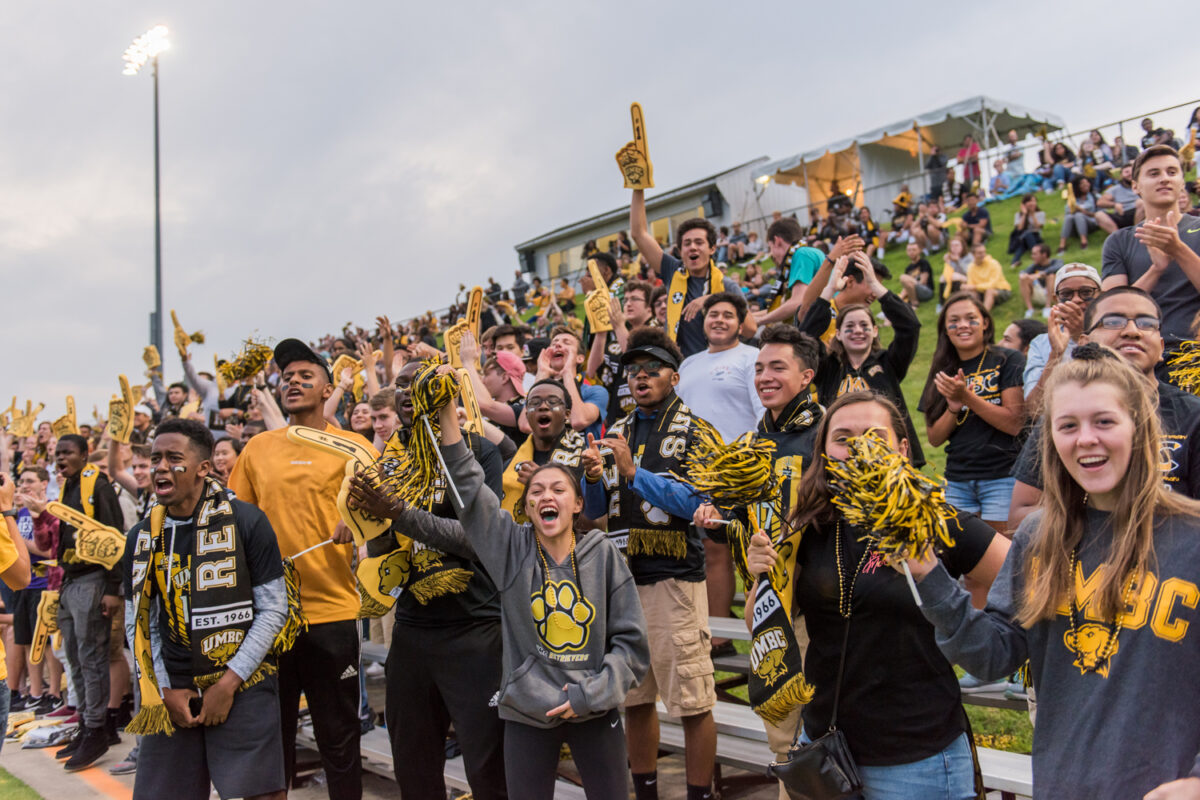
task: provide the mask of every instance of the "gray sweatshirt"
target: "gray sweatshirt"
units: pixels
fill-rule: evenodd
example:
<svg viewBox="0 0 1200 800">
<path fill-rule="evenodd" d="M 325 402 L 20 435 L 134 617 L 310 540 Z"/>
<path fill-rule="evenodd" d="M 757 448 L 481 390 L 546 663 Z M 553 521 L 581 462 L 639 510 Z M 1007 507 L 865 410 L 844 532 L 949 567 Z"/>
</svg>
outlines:
<svg viewBox="0 0 1200 800">
<path fill-rule="evenodd" d="M 938 646 L 947 658 L 981 679 L 999 679 L 1020 667 L 1028 657 L 1039 703 L 1033 743 L 1034 800 L 1069 798 L 1140 798 L 1158 785 L 1184 777 L 1200 776 L 1200 518 L 1164 517 L 1156 520 L 1154 536 L 1157 563 L 1126 616 L 1107 670 L 1084 672 L 1067 643 L 1071 640 L 1069 616 L 1064 606 L 1052 621 L 1040 621 L 1027 630 L 1012 620 L 1025 588 L 1026 555 L 1042 514 L 1031 514 L 1017 530 L 1004 565 L 991 588 L 985 612 L 972 608 L 969 595 L 939 565 L 918 584 L 925 615 L 935 627 Z M 1075 629 L 1085 655 L 1094 653 L 1105 644 L 1113 620 L 1100 620 L 1088 601 L 1111 542 L 1110 514 L 1089 509 L 1078 559 L 1079 611 Z"/>
<path fill-rule="evenodd" d="M 531 524 L 517 525 L 484 483 L 483 470 L 462 442 L 441 449 L 451 476 L 466 506 L 458 511 L 460 521 L 438 517 L 421 510 L 407 509 L 396 521 L 398 528 L 417 540 L 449 552 L 473 551 L 500 590 L 504 676 L 499 695 L 499 717 L 544 729 L 561 724 L 560 717 L 546 717 L 546 712 L 568 700 L 580 721 L 593 718 L 621 705 L 629 688 L 642 679 L 648 670 L 649 652 L 642 609 L 632 576 L 623 557 L 601 532 L 579 536 L 574 550 L 579 582 L 575 584 L 570 556 L 557 565 L 546 555 L 550 575 L 546 577 Z"/>
</svg>

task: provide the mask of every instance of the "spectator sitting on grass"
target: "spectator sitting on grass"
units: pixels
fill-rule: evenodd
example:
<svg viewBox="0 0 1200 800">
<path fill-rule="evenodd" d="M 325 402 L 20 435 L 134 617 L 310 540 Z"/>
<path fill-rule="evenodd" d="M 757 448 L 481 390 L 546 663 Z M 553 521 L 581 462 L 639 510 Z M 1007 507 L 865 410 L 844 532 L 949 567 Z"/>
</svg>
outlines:
<svg viewBox="0 0 1200 800">
<path fill-rule="evenodd" d="M 1099 227 L 1096 217 L 1097 199 L 1092 189 L 1093 183 L 1087 176 L 1078 176 L 1072 184 L 1073 197 L 1069 195 L 1067 206 L 1065 210 L 1058 249 L 1058 255 L 1062 255 L 1066 250 L 1069 239 L 1074 235 L 1078 237 L 1081 249 L 1088 248 L 1088 234 Z"/>
<path fill-rule="evenodd" d="M 1128 162 L 1121 167 L 1120 179 L 1097 197 L 1096 204 L 1098 211 L 1095 216 L 1098 226 L 1108 234 L 1112 234 L 1119 229 L 1133 226 L 1140 210 L 1141 200 L 1132 186 L 1133 162 Z"/>
<path fill-rule="evenodd" d="M 997 198 L 1007 193 L 1011 185 L 1012 177 L 1005 169 L 1005 163 L 1004 159 L 998 159 L 993 163 L 994 174 L 989 184 L 989 190 L 990 194 L 993 198 Z"/>
<path fill-rule="evenodd" d="M 945 298 L 959 291 L 967 280 L 967 272 L 973 261 L 973 256 L 969 253 L 963 239 L 956 237 L 950 240 L 947 252 L 944 257 L 939 300 L 937 311 L 940 313 L 942 309 L 940 300 Z"/>
<path fill-rule="evenodd" d="M 922 254 L 920 246 L 915 242 L 909 242 L 906 249 L 909 262 L 899 280 L 902 286 L 899 297 L 915 309 L 920 303 L 933 298 L 933 276 L 932 269 L 928 261 Z"/>
<path fill-rule="evenodd" d="M 1022 197 L 1020 207 L 1014 215 L 1014 225 L 1009 237 L 1008 252 L 1012 257 L 1011 266 L 1015 268 L 1019 266 L 1024 253 L 1030 250 L 1036 244 L 1042 242 L 1041 231 L 1045 223 L 1045 213 L 1039 210 L 1036 195 L 1029 193 Z"/>
<path fill-rule="evenodd" d="M 1043 163 L 1050 166 L 1049 179 L 1044 182 L 1044 188 L 1048 191 L 1052 188 L 1061 188 L 1073 177 L 1076 160 L 1076 155 L 1062 141 L 1051 144 L 1047 139 L 1043 145 L 1044 159 Z"/>
<path fill-rule="evenodd" d="M 1138 148 L 1132 145 L 1126 145 L 1122 136 L 1115 136 L 1113 142 L 1111 159 L 1115 168 L 1121 168 L 1127 165 L 1132 166 L 1138 154 Z"/>
<path fill-rule="evenodd" d="M 968 191 L 965 197 L 967 208 L 962 217 L 963 223 L 966 228 L 965 235 L 968 239 L 968 243 L 973 246 L 986 242 L 993 234 L 989 212 L 979 204 L 979 196 L 977 191 Z"/>
<path fill-rule="evenodd" d="M 911 241 L 915 242 L 923 251 L 934 251 L 939 250 L 944 241 L 945 235 L 943 228 L 945 221 L 944 217 L 931 210 L 927 203 L 919 203 L 917 214 L 910 228 Z"/>
<path fill-rule="evenodd" d="M 1053 292 L 1054 275 L 1061 267 L 1063 263 L 1061 259 L 1051 258 L 1048 245 L 1042 242 L 1035 245 L 1031 250 L 1031 258 L 1033 263 L 1018 275 L 1019 289 L 1026 308 L 1025 318 L 1034 316 L 1034 304 L 1046 306 L 1047 314 L 1049 307 L 1046 303 L 1047 299 Z"/>
<path fill-rule="evenodd" d="M 967 271 L 967 279 L 964 289 L 976 293 L 985 308 L 990 312 L 995 305 L 1005 303 L 1011 296 L 1011 285 L 1004 276 L 1001 264 L 987 252 L 985 245 L 981 243 L 974 246 L 972 250 L 973 262 Z"/>
</svg>

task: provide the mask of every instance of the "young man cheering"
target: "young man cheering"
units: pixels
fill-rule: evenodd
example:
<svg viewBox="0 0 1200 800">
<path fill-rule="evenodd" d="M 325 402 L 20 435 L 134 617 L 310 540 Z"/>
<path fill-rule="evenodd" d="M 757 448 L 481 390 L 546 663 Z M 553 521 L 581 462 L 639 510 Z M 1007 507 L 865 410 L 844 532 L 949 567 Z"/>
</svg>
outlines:
<svg viewBox="0 0 1200 800">
<path fill-rule="evenodd" d="M 684 358 L 706 348 L 701 315 L 704 300 L 709 294 L 727 291 L 739 291 L 734 281 L 726 279 L 713 260 L 716 250 L 717 233 L 712 223 L 702 218 L 689 219 L 679 224 L 676 239 L 683 260 L 666 253 L 649 231 L 645 206 L 644 189 L 634 189 L 629 213 L 631 233 L 640 253 L 654 271 L 658 272 L 667 290 L 668 305 L 666 329 L 671 340 L 677 342 Z M 754 321 L 750 320 L 744 335 L 753 336 Z"/>
<path fill-rule="evenodd" d="M 1105 241 L 1102 260 L 1102 288 L 1106 290 L 1121 285 L 1130 285 L 1148 292 L 1162 308 L 1162 334 L 1169 348 L 1178 342 L 1191 338 L 1191 325 L 1200 309 L 1200 226 L 1192 216 L 1179 216 L 1178 199 L 1184 188 L 1183 170 L 1178 153 L 1168 145 L 1155 145 L 1141 152 L 1134 164 L 1132 174 L 1135 190 L 1141 199 L 1145 213 L 1145 222 L 1135 227 L 1119 229 Z"/>
<path fill-rule="evenodd" d="M 110 688 L 109 653 L 111 624 L 110 617 L 120 611 L 120 571 L 80 560 L 75 554 L 75 527 L 61 521 L 56 556 L 63 573 L 58 619 L 75 695 L 80 705 L 82 728 L 74 740 L 56 753 L 56 758 L 66 758 L 65 770 L 74 771 L 88 767 L 105 753 L 113 739 L 118 740 L 114 717 L 107 714 Z M 88 442 L 79 435 L 69 434 L 59 438 L 55 453 L 57 471 L 66 479 L 61 493 L 63 504 L 117 530 L 124 530 L 123 514 L 112 486 L 96 465 L 87 464 Z"/>
<path fill-rule="evenodd" d="M 683 468 L 683 460 L 705 422 L 693 414 L 674 392 L 682 354 L 662 329 L 642 328 L 631 333 L 628 348 L 622 359 L 637 410 L 618 421 L 601 442 L 590 441 L 583 457 L 586 475 L 584 516 L 595 519 L 608 514 L 609 535 L 625 549 L 647 621 L 652 667 L 643 682 L 626 695 L 626 718 L 629 761 L 638 800 L 657 799 L 658 724 L 655 703 L 660 695 L 670 715 L 683 720 L 688 800 L 710 799 L 717 733 L 712 714 L 715 698 L 705 578 L 705 553 L 700 534 L 691 523 L 702 498 L 691 488 L 668 475 Z M 609 447 L 611 455 L 602 457 L 599 446 Z"/>
<path fill-rule="evenodd" d="M 309 624 L 290 651 L 279 658 L 279 703 L 288 786 L 295 769 L 295 740 L 301 691 L 307 698 L 331 800 L 354 800 L 361 797 L 359 662 L 358 614 L 360 603 L 352 562 L 351 535 L 337 512 L 337 497 L 345 476 L 345 458 L 289 441 L 286 427 L 256 435 L 246 445 L 227 483 L 238 498 L 262 508 L 276 534 L 281 554 L 288 557 L 333 538 L 335 543 L 309 552 L 294 562 L 300 579 L 302 609 Z M 362 436 L 330 426 L 323 417 L 324 404 L 333 392 L 331 368 L 327 362 L 298 339 L 284 339 L 275 347 L 274 360 L 279 368 L 282 408 L 292 425 L 308 426 L 353 441 L 378 454 Z"/>
<path fill-rule="evenodd" d="M 270 653 L 287 617 L 287 596 L 276 536 L 262 510 L 231 497 L 212 476 L 213 435 L 201 422 L 169 418 L 159 426 L 151 454 L 153 492 L 159 504 L 128 533 L 124 559 L 127 639 L 133 643 L 143 707 L 131 727 L 158 727 L 141 737 L 134 800 L 170 797 L 180 800 L 207 800 L 212 784 L 221 796 L 282 800 L 285 796 L 285 774 L 275 662 Z"/>
<path fill-rule="evenodd" d="M 574 429 L 586 435 L 599 436 L 601 431 L 601 420 L 609 400 L 608 392 L 602 387 L 584 384 L 580 370 L 584 361 L 580 337 L 568 328 L 560 325 L 550 332 L 550 344 L 538 355 L 535 382 L 551 379 L 560 381 L 566 388 L 572 400 L 569 422 Z M 521 430 L 525 432 L 531 431 L 526 413 L 522 411 L 518 423 Z"/>
</svg>

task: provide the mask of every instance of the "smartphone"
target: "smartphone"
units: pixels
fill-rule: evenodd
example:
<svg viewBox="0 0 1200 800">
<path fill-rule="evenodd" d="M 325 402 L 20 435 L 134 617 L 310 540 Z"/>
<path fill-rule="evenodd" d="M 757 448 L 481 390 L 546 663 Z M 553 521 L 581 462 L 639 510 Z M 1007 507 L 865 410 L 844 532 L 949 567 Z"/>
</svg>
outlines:
<svg viewBox="0 0 1200 800">
<path fill-rule="evenodd" d="M 193 717 L 197 717 L 201 714 L 202 708 L 202 697 L 198 695 L 189 697 L 188 703 L 190 712 Z"/>
</svg>

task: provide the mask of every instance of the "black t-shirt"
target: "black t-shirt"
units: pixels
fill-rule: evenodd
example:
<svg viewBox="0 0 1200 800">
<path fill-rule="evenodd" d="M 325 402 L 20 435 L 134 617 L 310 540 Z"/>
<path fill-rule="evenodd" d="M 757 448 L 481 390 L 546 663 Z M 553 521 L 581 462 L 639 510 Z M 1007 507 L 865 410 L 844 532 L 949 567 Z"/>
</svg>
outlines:
<svg viewBox="0 0 1200 800">
<path fill-rule="evenodd" d="M 960 422 L 951 432 L 945 447 L 946 459 L 945 478 L 953 481 L 984 480 L 1009 477 L 1013 466 L 1021 450 L 1021 439 L 999 430 L 965 408 L 958 415 Z M 946 372 L 953 376 L 960 369 L 966 378 L 968 389 L 994 405 L 1001 405 L 1001 393 L 1008 388 L 1023 386 L 1025 356 L 1013 350 L 990 345 L 982 360 L 978 357 L 959 362 Z"/>
<path fill-rule="evenodd" d="M 610 426 L 617 420 L 632 412 L 636 406 L 629 389 L 623 366 L 620 362 L 623 351 L 613 332 L 607 332 L 595 335 L 606 336 L 603 359 L 596 373 L 596 381 L 608 392 L 609 402 L 604 415 L 604 423 L 606 427 Z"/>
<path fill-rule="evenodd" d="M 964 715 L 955 671 L 936 646 L 934 630 L 915 603 L 904 576 L 874 555 L 865 555 L 869 543 L 859 540 L 861 532 L 844 524 L 841 528 L 842 569 L 847 593 L 857 565 L 862 561 L 862 570 L 854 584 L 849 637 L 837 719 L 856 762 L 866 765 L 889 765 L 913 762 L 939 753 L 964 731 Z M 796 564 L 798 573 L 794 612 L 804 616 L 810 641 L 804 663 L 806 677 L 816 688 L 816 695 L 803 711 L 804 729 L 815 740 L 828 729 L 846 621 L 839 613 L 839 583 L 835 550 L 836 526 L 826 523 L 821 530 L 811 529 L 800 540 Z M 948 523 L 956 545 L 938 554 L 949 572 L 956 577 L 974 569 L 986 551 L 996 531 L 975 516 L 959 513 L 956 522 Z"/>
<path fill-rule="evenodd" d="M 1190 332 L 1193 319 L 1200 310 L 1200 293 L 1176 262 L 1171 261 L 1150 293 L 1162 308 L 1162 335 L 1169 342 L 1192 339 Z M 1124 275 L 1130 285 L 1141 278 L 1151 267 L 1151 261 L 1147 248 L 1136 239 L 1134 226 L 1117 230 L 1105 240 L 1102 255 L 1102 278 L 1106 279 L 1114 275 Z M 1178 234 L 1184 245 L 1200 254 L 1200 222 L 1185 214 L 1178 224 Z"/>
<path fill-rule="evenodd" d="M 693 354 L 707 349 L 707 341 L 703 331 L 703 314 L 697 314 L 691 321 L 685 321 L 681 313 L 676 342 L 685 358 Z M 721 285 L 709 287 L 707 278 L 696 278 L 688 276 L 687 281 L 687 288 L 683 303 L 683 307 L 693 300 L 704 295 L 728 291 L 736 293 L 740 291 L 734 282 L 724 278 Z M 684 269 L 682 261 L 664 251 L 660 267 L 660 278 L 670 292 L 671 278 L 676 271 Z"/>
<path fill-rule="evenodd" d="M 237 533 L 241 540 L 252 588 L 283 577 L 283 566 L 276 536 L 265 514 L 254 505 L 234 499 L 232 505 Z M 160 549 L 154 553 L 153 569 L 163 570 L 163 553 L 174 555 L 171 572 L 172 580 L 182 573 L 190 594 L 191 561 L 195 550 L 195 527 L 193 518 L 177 519 L 168 515 L 163 525 L 163 539 Z M 192 647 L 179 640 L 169 624 L 163 598 L 156 587 L 154 598 L 158 606 L 159 631 L 162 644 L 162 657 L 174 688 L 187 688 L 193 685 Z M 149 529 L 150 522 L 146 519 L 137 523 L 127 535 L 123 566 L 125 598 L 132 598 L 132 567 L 138 534 Z M 155 580 L 152 574 L 147 580 Z"/>
<path fill-rule="evenodd" d="M 493 581 L 480 563 L 451 554 L 439 556 L 445 566 L 466 569 L 473 573 L 464 592 L 439 596 L 422 605 L 411 592 L 402 592 L 395 602 L 396 622 L 418 627 L 439 627 L 474 622 L 481 620 L 498 620 L 500 616 L 499 596 Z M 496 446 L 489 441 L 473 434 L 464 433 L 464 437 L 483 470 L 485 485 L 499 497 L 503 496 L 502 479 L 504 463 Z M 446 518 L 457 518 L 450 489 L 439 489 L 431 513 Z M 395 545 L 395 538 L 389 533 L 377 539 L 389 539 Z M 370 555 L 380 554 L 368 542 Z"/>
<path fill-rule="evenodd" d="M 1160 464 L 1164 485 L 1171 490 L 1181 492 L 1194 499 L 1200 499 L 1200 398 L 1166 383 L 1158 382 L 1159 416 L 1162 432 L 1160 447 Z M 1042 418 L 1035 423 L 1015 465 L 1012 474 L 1016 480 L 1039 490 L 1043 489 L 1041 470 L 1040 444 L 1044 431 Z"/>
<path fill-rule="evenodd" d="M 918 283 L 922 283 L 926 286 L 932 288 L 933 286 L 933 272 L 929 263 L 926 258 L 922 257 L 917 261 L 910 263 L 905 269 L 905 274 L 911 275 L 917 278 Z"/>
<path fill-rule="evenodd" d="M 990 233 L 992 229 L 989 212 L 984 207 L 980 206 L 974 211 L 968 210 L 964 213 L 962 218 L 965 224 L 970 225 L 974 225 L 982 220 L 986 220 L 985 229 Z"/>
</svg>

